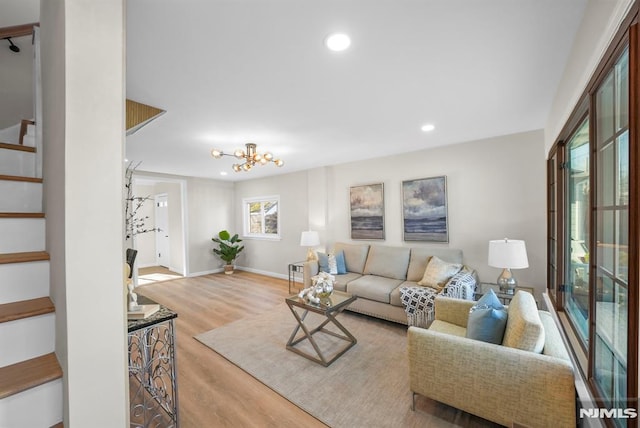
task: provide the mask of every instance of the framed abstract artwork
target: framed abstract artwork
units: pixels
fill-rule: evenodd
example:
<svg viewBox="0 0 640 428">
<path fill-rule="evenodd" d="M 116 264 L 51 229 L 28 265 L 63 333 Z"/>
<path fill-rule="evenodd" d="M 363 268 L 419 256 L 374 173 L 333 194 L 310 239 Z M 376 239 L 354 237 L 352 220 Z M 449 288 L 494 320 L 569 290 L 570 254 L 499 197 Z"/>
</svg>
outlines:
<svg viewBox="0 0 640 428">
<path fill-rule="evenodd" d="M 403 216 L 403 235 L 405 241 L 417 241 L 448 242 L 448 227 L 446 181 L 446 176 L 403 181 L 402 186 Z"/>
<path fill-rule="evenodd" d="M 377 239 L 384 239 L 384 190 L 383 183 L 356 186 L 350 187 L 350 219 L 351 239 L 357 240 L 358 239 L 370 240 Z"/>
</svg>

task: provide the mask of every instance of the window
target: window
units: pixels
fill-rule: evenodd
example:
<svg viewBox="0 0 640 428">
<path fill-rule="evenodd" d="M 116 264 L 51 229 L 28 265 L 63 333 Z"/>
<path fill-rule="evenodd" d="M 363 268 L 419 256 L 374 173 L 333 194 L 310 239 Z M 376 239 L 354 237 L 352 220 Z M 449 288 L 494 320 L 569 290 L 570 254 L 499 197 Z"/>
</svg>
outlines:
<svg viewBox="0 0 640 428">
<path fill-rule="evenodd" d="M 636 24 L 626 25 L 616 37 L 617 43 L 611 46 L 583 97 L 550 153 L 548 163 L 548 291 L 557 311 L 564 313 L 563 326 L 569 336 L 582 374 L 586 379 L 590 392 L 600 406 L 610 409 L 638 408 L 638 332 L 640 256 L 639 232 L 640 228 L 640 161 L 640 121 L 631 119 L 638 118 L 640 105 L 640 85 L 630 83 L 639 81 L 640 37 Z M 611 418 L 605 422 L 607 427 L 638 427 L 637 419 Z"/>
<path fill-rule="evenodd" d="M 267 197 L 247 198 L 243 199 L 243 213 L 244 225 L 243 227 L 244 237 L 252 238 L 273 239 L 280 239 L 279 208 L 279 196 L 269 196 Z"/>
</svg>

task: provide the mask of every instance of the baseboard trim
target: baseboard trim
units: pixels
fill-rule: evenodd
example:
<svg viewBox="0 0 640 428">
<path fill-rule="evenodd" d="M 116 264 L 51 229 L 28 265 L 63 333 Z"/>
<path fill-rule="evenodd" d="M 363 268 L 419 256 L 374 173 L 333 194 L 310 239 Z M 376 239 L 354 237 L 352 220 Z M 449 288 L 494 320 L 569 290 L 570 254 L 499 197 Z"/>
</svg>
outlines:
<svg viewBox="0 0 640 428">
<path fill-rule="evenodd" d="M 267 271 L 251 268 L 240 266 L 236 266 L 235 268 L 236 270 L 240 270 L 252 273 L 260 274 L 266 276 L 287 280 L 288 279 L 288 275 L 284 274 L 280 274 L 273 272 Z"/>
</svg>

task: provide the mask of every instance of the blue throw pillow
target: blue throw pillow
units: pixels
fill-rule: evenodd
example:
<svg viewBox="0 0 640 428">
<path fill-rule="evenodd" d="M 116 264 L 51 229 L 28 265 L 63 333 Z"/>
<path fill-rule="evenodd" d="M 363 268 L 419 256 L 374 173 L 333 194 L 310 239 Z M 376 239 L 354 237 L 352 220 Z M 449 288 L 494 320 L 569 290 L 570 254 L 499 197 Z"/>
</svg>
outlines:
<svg viewBox="0 0 640 428">
<path fill-rule="evenodd" d="M 322 253 L 318 252 L 320 253 L 317 253 L 318 259 L 319 268 L 320 272 L 324 272 L 329 273 L 330 269 L 329 270 L 329 265 L 328 254 Z"/>
<path fill-rule="evenodd" d="M 501 344 L 503 339 L 507 321 L 507 312 L 493 291 L 489 290 L 470 310 L 467 326 L 466 337 L 469 338 L 495 344 Z"/>
<path fill-rule="evenodd" d="M 335 255 L 337 266 L 337 274 L 345 274 L 347 273 L 345 260 L 344 253 L 342 250 L 338 251 Z"/>
</svg>

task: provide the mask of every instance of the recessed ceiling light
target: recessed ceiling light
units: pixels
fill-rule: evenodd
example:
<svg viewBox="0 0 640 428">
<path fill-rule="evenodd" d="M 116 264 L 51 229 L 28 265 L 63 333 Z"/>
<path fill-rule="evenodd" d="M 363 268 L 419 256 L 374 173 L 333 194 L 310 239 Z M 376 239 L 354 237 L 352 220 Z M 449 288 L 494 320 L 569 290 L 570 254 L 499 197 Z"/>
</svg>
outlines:
<svg viewBox="0 0 640 428">
<path fill-rule="evenodd" d="M 222 176 L 226 176 L 228 173 L 225 171 L 221 171 L 223 172 L 220 172 L 221 177 Z"/>
<path fill-rule="evenodd" d="M 330 51 L 335 51 L 337 52 L 346 50 L 351 44 L 351 40 L 349 36 L 343 33 L 335 33 L 328 36 L 325 40 L 325 44 Z"/>
<path fill-rule="evenodd" d="M 426 124 L 422 126 L 421 129 L 424 132 L 429 132 L 434 130 L 435 128 L 436 127 L 432 124 Z"/>
</svg>

